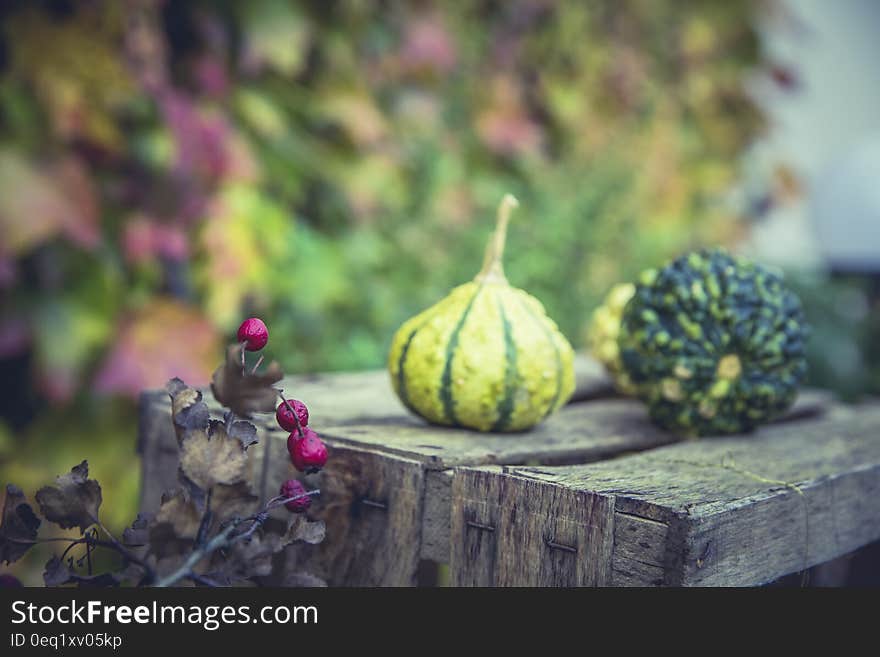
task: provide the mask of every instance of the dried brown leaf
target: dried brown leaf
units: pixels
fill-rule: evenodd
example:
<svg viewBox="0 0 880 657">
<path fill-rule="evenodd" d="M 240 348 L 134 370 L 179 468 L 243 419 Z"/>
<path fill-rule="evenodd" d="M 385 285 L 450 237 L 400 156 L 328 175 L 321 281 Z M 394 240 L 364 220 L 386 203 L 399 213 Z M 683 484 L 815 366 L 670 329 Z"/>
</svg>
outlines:
<svg viewBox="0 0 880 657">
<path fill-rule="evenodd" d="M 93 575 L 80 575 L 66 563 L 57 556 L 53 556 L 46 564 L 43 576 L 46 587 L 56 587 L 68 584 L 75 583 L 81 588 L 98 588 L 118 586 L 122 579 L 120 575 L 110 572 Z"/>
<path fill-rule="evenodd" d="M 96 480 L 88 479 L 88 462 L 84 460 L 69 472 L 56 478 L 56 485 L 43 487 L 36 494 L 36 500 L 45 518 L 65 529 L 78 526 L 83 534 L 89 526 L 98 522 L 99 510 L 102 500 L 101 488 Z"/>
<path fill-rule="evenodd" d="M 61 586 L 70 582 L 75 578 L 76 573 L 71 569 L 67 563 L 63 561 L 56 555 L 51 558 L 46 564 L 43 576 L 45 586 L 50 587 L 54 587 Z"/>
<path fill-rule="evenodd" d="M 209 425 L 209 410 L 202 398 L 201 392 L 189 387 L 177 377 L 165 384 L 172 401 L 172 417 L 179 444 L 182 443 L 187 433 L 194 431 L 204 431 Z"/>
<path fill-rule="evenodd" d="M 138 547 L 147 544 L 149 540 L 149 529 L 154 516 L 153 513 L 139 512 L 136 518 L 130 526 L 123 531 L 123 543 L 128 546 L 133 547 Z"/>
<path fill-rule="evenodd" d="M 245 480 L 247 475 L 247 457 L 246 450 L 239 439 L 229 436 L 221 423 L 211 423 L 211 433 L 202 430 L 189 432 L 183 440 L 180 449 L 180 469 L 184 476 L 197 486 L 206 491 L 218 484 L 234 485 Z"/>
<path fill-rule="evenodd" d="M 225 363 L 214 372 L 211 385 L 214 396 L 222 405 L 230 409 L 237 415 L 247 417 L 256 412 L 271 412 L 275 410 L 277 393 L 272 386 L 284 377 L 280 367 L 274 360 L 262 373 L 253 373 L 242 367 L 240 345 L 234 344 L 227 348 Z"/>
<path fill-rule="evenodd" d="M 41 522 L 25 499 L 23 491 L 19 488 L 11 484 L 6 485 L 6 495 L 2 512 L 2 524 L 0 524 L 0 562 L 11 563 L 20 558 L 32 545 L 37 536 L 37 531 Z"/>
<path fill-rule="evenodd" d="M 120 585 L 124 578 L 120 574 L 112 572 L 108 572 L 87 576 L 76 575 L 76 581 L 79 588 L 97 588 L 116 587 Z"/>
<path fill-rule="evenodd" d="M 249 538 L 236 541 L 230 551 L 228 560 L 223 566 L 229 574 L 242 577 L 268 576 L 273 572 L 273 559 L 288 546 L 296 542 L 319 543 L 324 539 L 325 527 L 323 521 L 310 521 L 301 515 L 292 516 L 284 520 L 273 518 L 268 519 L 262 527 Z"/>
<path fill-rule="evenodd" d="M 255 534 L 246 540 L 240 540 L 234 543 L 230 551 L 228 560 L 225 565 L 236 575 L 245 577 L 266 576 L 272 572 L 272 562 L 274 555 L 280 552 L 284 547 L 282 537 L 275 533 Z"/>
<path fill-rule="evenodd" d="M 195 538 L 201 521 L 201 514 L 199 510 L 189 497 L 181 489 L 164 496 L 153 521 L 153 526 L 167 522 L 173 529 L 177 536 L 183 538 Z"/>
<path fill-rule="evenodd" d="M 253 492 L 251 484 L 246 480 L 233 485 L 227 485 L 219 484 L 214 487 L 212 495 L 212 505 L 215 521 L 220 522 L 231 519 L 248 517 L 253 515 L 257 510 L 258 496 Z"/>
<path fill-rule="evenodd" d="M 160 559 L 167 557 L 180 555 L 191 550 L 200 526 L 202 515 L 196 505 L 184 490 L 177 490 L 163 496 L 160 507 L 150 525 L 149 532 L 150 552 Z"/>
<path fill-rule="evenodd" d="M 245 449 L 251 445 L 258 443 L 256 426 L 249 422 L 240 420 L 232 423 L 229 429 L 229 435 L 239 440 Z"/>
<path fill-rule="evenodd" d="M 310 544 L 316 544 L 320 543 L 324 540 L 326 533 L 326 527 L 324 521 L 309 521 L 305 516 L 297 515 L 292 518 L 288 526 L 287 531 L 284 536 L 285 545 L 300 541 Z"/>
</svg>

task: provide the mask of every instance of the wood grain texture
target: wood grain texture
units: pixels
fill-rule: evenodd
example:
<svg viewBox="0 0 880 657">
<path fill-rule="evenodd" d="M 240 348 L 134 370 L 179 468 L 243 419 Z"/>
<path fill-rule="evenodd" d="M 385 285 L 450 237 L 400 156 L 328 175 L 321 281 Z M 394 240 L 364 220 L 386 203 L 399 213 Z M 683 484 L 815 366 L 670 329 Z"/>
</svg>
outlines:
<svg viewBox="0 0 880 657">
<path fill-rule="evenodd" d="M 158 509 L 162 494 L 167 490 L 177 485 L 177 472 L 179 459 L 177 442 L 171 418 L 170 403 L 167 394 L 163 393 L 164 400 L 151 393 L 144 393 L 139 400 L 139 423 L 137 449 L 141 457 L 141 470 L 140 511 L 153 513 Z"/>
<path fill-rule="evenodd" d="M 454 538 L 451 556 L 452 584 L 458 586 L 598 586 L 610 584 L 614 510 L 613 499 L 566 487 L 550 487 L 526 480 L 516 480 L 479 470 L 468 470 L 457 473 L 453 481 L 452 534 Z M 554 508 L 554 514 L 541 513 L 542 506 L 533 506 L 536 495 Z"/>
<path fill-rule="evenodd" d="M 325 578 L 331 585 L 360 586 L 415 586 L 420 556 L 425 483 L 422 464 L 374 452 L 337 447 L 321 476 L 321 494 L 314 507 L 314 516 L 324 520 L 327 526 L 327 537 L 323 543 L 313 548 L 312 558 L 303 561 L 307 569 Z"/>
<path fill-rule="evenodd" d="M 471 430 L 432 426 L 420 423 L 388 421 L 380 424 L 366 421 L 353 426 L 327 426 L 322 433 L 338 443 L 375 449 L 420 461 L 430 470 L 442 470 L 464 465 L 515 464 L 535 463 L 550 464 L 591 462 L 628 452 L 636 452 L 679 441 L 677 437 L 654 426 L 649 420 L 644 406 L 636 400 L 617 398 L 602 398 L 568 405 L 529 432 L 506 434 L 481 433 Z M 813 416 L 824 411 L 832 401 L 829 395 L 816 391 L 805 391 L 782 421 Z"/>
<path fill-rule="evenodd" d="M 519 498 L 519 513 L 550 518 L 571 514 L 565 494 L 584 493 L 614 504 L 613 552 L 610 558 L 611 582 L 616 585 L 758 585 L 835 558 L 880 539 L 880 505 L 875 504 L 880 488 L 880 407 L 875 406 L 829 414 L 828 418 L 765 426 L 751 435 L 709 439 L 677 444 L 618 459 L 580 466 L 483 468 L 476 474 L 458 469 L 453 488 L 453 568 L 455 581 L 486 582 L 486 571 L 499 568 L 487 562 L 485 549 L 476 552 L 476 558 L 466 558 L 475 538 L 462 527 L 467 517 L 484 509 L 474 501 L 518 486 L 532 494 Z M 580 584 L 568 566 L 557 575 L 542 578 L 572 585 Z M 536 580 L 532 574 L 503 583 L 525 584 Z M 487 518 L 494 523 L 505 523 L 503 514 Z M 582 527 L 580 536 L 590 537 L 591 527 Z M 500 525 L 496 530 L 502 534 L 510 530 Z"/>
<path fill-rule="evenodd" d="M 675 437 L 651 425 L 641 404 L 633 400 L 617 399 L 604 399 L 568 405 L 530 431 L 522 433 L 496 434 L 418 424 L 388 422 L 381 424 L 365 422 L 352 426 L 326 427 L 323 434 L 337 443 L 376 449 L 423 462 L 428 469 L 443 470 L 462 465 L 586 462 L 625 452 L 642 450 L 675 441 Z"/>
<path fill-rule="evenodd" d="M 425 476 L 425 500 L 422 524 L 421 558 L 441 563 L 448 563 L 450 557 L 449 553 L 451 529 L 451 509 L 453 474 L 452 470 L 435 471 L 427 470 Z"/>
</svg>

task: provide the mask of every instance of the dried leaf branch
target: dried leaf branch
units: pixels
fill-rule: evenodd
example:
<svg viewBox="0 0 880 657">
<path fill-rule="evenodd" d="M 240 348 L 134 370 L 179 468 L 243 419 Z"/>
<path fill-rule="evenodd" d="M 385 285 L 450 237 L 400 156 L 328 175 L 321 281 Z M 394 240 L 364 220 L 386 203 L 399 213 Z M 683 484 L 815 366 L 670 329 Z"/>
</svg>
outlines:
<svg viewBox="0 0 880 657">
<path fill-rule="evenodd" d="M 232 344 L 223 365 L 216 370 L 212 384 L 215 397 L 228 409 L 221 420 L 212 418 L 201 392 L 175 378 L 167 384 L 179 452 L 178 488 L 165 493 L 155 514 L 140 513 L 119 541 L 101 522 L 102 489 L 96 480 L 90 479 L 87 460 L 80 463 L 37 492 L 35 498 L 43 518 L 65 529 L 78 527 L 82 537 L 38 537 L 41 521 L 19 488 L 8 484 L 0 521 L 0 561 L 13 562 L 20 558 L 37 542 L 67 542 L 62 554 L 51 558 L 44 569 L 45 585 L 116 586 L 128 580 L 140 585 L 172 586 L 187 580 L 203 586 L 225 585 L 271 574 L 274 556 L 295 542 L 318 543 L 325 537 L 324 523 L 290 512 L 285 522 L 269 514 L 275 509 L 320 493 L 316 490 L 276 496 L 261 504 L 251 485 L 248 448 L 258 442 L 256 426 L 244 419 L 254 412 L 273 412 L 278 391 L 274 385 L 283 377 L 276 362 L 260 373 L 261 359 L 251 370 L 241 364 L 242 345 Z M 122 558 L 122 568 L 117 572 L 93 574 L 93 551 L 99 548 L 116 552 Z M 316 583 L 321 581 L 306 573 L 292 573 L 284 581 Z M 292 511 L 303 511 L 308 504 L 287 506 Z"/>
</svg>

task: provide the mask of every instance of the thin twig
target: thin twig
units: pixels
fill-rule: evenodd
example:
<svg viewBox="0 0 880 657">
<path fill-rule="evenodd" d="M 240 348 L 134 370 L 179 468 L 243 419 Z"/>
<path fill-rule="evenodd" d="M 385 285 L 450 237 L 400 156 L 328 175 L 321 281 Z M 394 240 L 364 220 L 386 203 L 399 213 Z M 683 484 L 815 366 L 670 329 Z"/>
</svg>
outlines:
<svg viewBox="0 0 880 657">
<path fill-rule="evenodd" d="M 87 540 L 86 545 L 86 549 L 87 571 L 89 576 L 92 576 L 93 572 L 92 560 L 91 558 L 92 542 Z M 92 532 L 92 540 L 96 539 L 97 535 L 97 530 L 93 529 Z"/>
<path fill-rule="evenodd" d="M 315 489 L 298 495 L 284 499 L 280 499 L 280 496 L 269 503 L 266 508 L 268 510 L 282 506 L 289 502 L 308 497 L 321 494 L 319 489 Z"/>
<path fill-rule="evenodd" d="M 257 514 L 248 530 L 239 535 L 235 536 L 233 540 L 249 540 L 250 538 L 255 532 L 268 518 L 268 511 L 264 511 L 258 514 Z"/>
<path fill-rule="evenodd" d="M 138 565 L 144 569 L 146 574 L 151 580 L 155 579 L 156 574 L 152 567 L 139 557 L 137 556 L 115 538 L 111 532 L 98 520 L 97 524 L 110 540 L 109 545 L 104 542 L 95 541 L 96 546 L 104 544 L 105 547 L 109 547 L 115 550 L 122 556 L 129 561 Z"/>
<path fill-rule="evenodd" d="M 218 534 L 205 545 L 193 551 L 180 568 L 158 581 L 155 586 L 160 588 L 172 586 L 182 579 L 187 577 L 192 573 L 192 569 L 205 557 L 211 554 L 216 550 L 229 544 L 229 538 L 236 527 L 238 523 L 232 523 Z"/>
<path fill-rule="evenodd" d="M 264 511 L 249 517 L 243 519 L 242 521 L 245 522 L 256 519 L 263 513 L 282 506 L 291 501 L 320 494 L 320 489 L 316 489 L 290 497 L 285 498 L 280 495 L 270 499 L 266 504 Z"/>
<path fill-rule="evenodd" d="M 275 498 L 264 510 L 252 517 L 238 520 L 231 523 L 205 545 L 193 551 L 185 561 L 177 570 L 158 581 L 154 586 L 159 587 L 170 587 L 182 579 L 189 578 L 194 574 L 192 569 L 204 558 L 216 551 L 227 547 L 239 540 L 245 540 L 251 537 L 256 531 L 268 518 L 268 511 L 276 507 L 298 499 L 319 494 L 319 488 L 302 494 L 282 499 Z M 249 520 L 253 521 L 251 525 L 245 532 L 232 536 L 236 528 Z"/>
<path fill-rule="evenodd" d="M 56 537 L 39 538 L 33 540 L 12 538 L 12 537 L 5 539 L 13 543 L 32 545 L 43 543 L 56 542 L 68 542 L 70 544 L 64 552 L 61 558 L 63 559 L 72 547 L 81 544 L 88 543 L 95 547 L 101 547 L 114 550 L 127 560 L 143 568 L 148 576 L 155 577 L 155 573 L 151 566 L 129 551 L 117 541 L 108 541 L 95 539 L 90 536 L 85 536 L 80 538 Z"/>
<path fill-rule="evenodd" d="M 90 539 L 86 537 L 77 538 L 63 537 L 52 537 L 33 539 L 20 539 L 12 537 L 4 539 L 17 544 L 26 544 L 33 545 L 41 543 L 56 542 L 69 542 L 75 545 L 83 543 Z"/>
<path fill-rule="evenodd" d="M 201 520 L 197 534 L 195 544 L 196 546 L 200 546 L 204 544 L 211 523 L 213 519 L 213 514 L 211 506 L 213 487 L 208 490 L 206 501 L 205 511 Z"/>
<path fill-rule="evenodd" d="M 61 554 L 60 559 L 62 561 L 68 556 L 69 551 L 77 545 L 81 544 L 87 540 L 84 536 L 83 538 L 70 543 Z"/>
</svg>

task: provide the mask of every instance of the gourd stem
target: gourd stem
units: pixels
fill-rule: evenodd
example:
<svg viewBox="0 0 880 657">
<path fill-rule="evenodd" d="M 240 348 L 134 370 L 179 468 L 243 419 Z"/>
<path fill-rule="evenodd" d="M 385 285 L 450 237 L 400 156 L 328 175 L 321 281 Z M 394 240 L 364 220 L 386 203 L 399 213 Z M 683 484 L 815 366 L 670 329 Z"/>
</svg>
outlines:
<svg viewBox="0 0 880 657">
<path fill-rule="evenodd" d="M 515 197 L 510 194 L 505 194 L 498 208 L 496 228 L 489 241 L 486 248 L 483 265 L 475 280 L 479 282 L 491 281 L 496 282 L 507 282 L 504 274 L 502 261 L 506 238 L 507 228 L 512 210 L 520 205 Z"/>
</svg>

